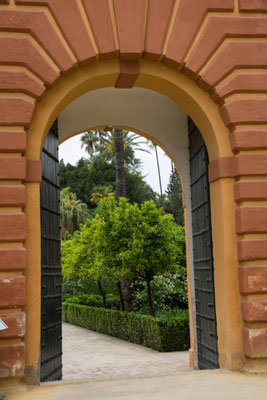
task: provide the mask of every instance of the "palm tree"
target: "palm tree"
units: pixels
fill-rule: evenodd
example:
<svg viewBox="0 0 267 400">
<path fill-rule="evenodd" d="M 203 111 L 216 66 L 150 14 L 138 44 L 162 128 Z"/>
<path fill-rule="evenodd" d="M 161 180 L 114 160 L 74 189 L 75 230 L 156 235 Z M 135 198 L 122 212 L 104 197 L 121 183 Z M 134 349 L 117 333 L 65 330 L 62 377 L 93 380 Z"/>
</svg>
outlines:
<svg viewBox="0 0 267 400">
<path fill-rule="evenodd" d="M 93 130 L 95 131 L 85 132 L 82 136 L 80 140 L 81 140 L 81 148 L 85 147 L 85 150 L 88 154 L 90 159 L 94 157 L 95 153 L 104 151 L 102 149 L 103 145 L 105 145 L 106 141 L 106 132 L 103 130 Z"/>
<path fill-rule="evenodd" d="M 115 131 L 122 131 L 123 141 L 124 156 L 124 160 L 127 165 L 134 165 L 136 161 L 134 158 L 134 151 L 137 150 L 148 152 L 147 150 L 142 148 L 142 145 L 146 144 L 146 141 L 140 140 L 140 138 L 137 134 L 124 130 L 111 129 L 110 131 L 106 130 L 97 130 L 88 132 L 84 134 L 81 138 L 82 144 L 82 149 L 85 145 L 85 150 L 89 153 L 90 159 L 96 156 L 100 155 L 109 161 L 115 160 Z"/>
<path fill-rule="evenodd" d="M 160 168 L 159 159 L 158 154 L 157 145 L 153 143 L 153 146 L 155 150 L 157 166 L 159 182 L 160 190 L 160 204 L 162 208 L 163 206 L 163 197 L 162 182 Z"/>
<path fill-rule="evenodd" d="M 160 166 L 157 145 L 150 140 L 146 140 L 148 141 L 146 142 L 149 148 L 154 150 L 155 151 L 156 159 L 158 174 L 159 183 L 160 191 L 160 204 L 162 208 L 163 206 L 163 196 L 162 181 L 161 177 Z"/>
<path fill-rule="evenodd" d="M 75 193 L 71 193 L 69 187 L 65 187 L 67 188 L 62 189 L 60 193 L 60 204 L 61 226 L 61 237 L 62 239 L 67 231 L 72 234 L 78 229 L 80 224 L 85 222 L 88 215 L 88 210 L 86 204 L 81 201 L 82 200 L 77 200 L 77 197 Z"/>
<path fill-rule="evenodd" d="M 97 203 L 98 203 L 104 198 L 113 197 L 114 195 L 114 193 L 112 191 L 112 187 L 110 186 L 103 186 L 99 185 L 101 186 L 95 186 L 93 189 L 92 197 L 91 197 L 90 201 Z"/>
<path fill-rule="evenodd" d="M 123 172 L 125 164 L 130 165 L 134 167 L 138 166 L 138 161 L 134 156 L 134 151 L 138 149 L 139 151 L 150 152 L 141 146 L 147 143 L 143 141 L 135 133 L 119 129 L 111 129 L 110 131 L 106 130 L 96 130 L 84 133 L 81 138 L 81 148 L 85 147 L 85 149 L 91 160 L 100 155 L 109 161 L 114 160 L 117 166 L 115 171 L 118 171 L 118 178 L 120 181 L 120 187 L 126 184 L 121 182 L 123 175 L 126 176 Z M 118 191 L 125 196 L 127 191 L 123 189 Z M 118 194 L 118 198 L 123 196 Z M 123 163 L 122 160 L 122 153 L 123 155 Z"/>
<path fill-rule="evenodd" d="M 115 159 L 116 179 L 116 197 L 117 201 L 122 197 L 126 197 L 125 161 L 125 156 L 128 152 L 129 159 L 134 159 L 134 149 L 140 148 L 138 150 L 148 151 L 139 147 L 147 142 L 143 141 L 140 141 L 137 135 L 128 131 L 120 129 L 111 129 L 110 131 L 106 130 L 102 130 L 92 131 L 83 135 L 81 139 L 82 145 L 86 145 L 86 150 L 92 160 L 94 155 L 100 154 L 108 159 Z M 132 282 L 129 280 L 123 280 L 119 282 L 118 287 L 123 310 L 128 311 L 133 311 L 134 307 L 133 303 L 134 297 L 134 292 L 132 286 Z"/>
<path fill-rule="evenodd" d="M 123 131 L 119 129 L 115 129 L 113 134 L 114 140 L 114 151 L 116 174 L 116 199 L 118 202 L 121 197 L 126 197 L 126 182 L 125 177 L 124 154 L 124 149 L 125 145 L 124 140 Z M 132 285 L 132 281 L 128 279 L 123 279 L 118 284 L 118 288 L 121 300 L 122 307 L 124 311 L 134 311 L 134 291 Z"/>
<path fill-rule="evenodd" d="M 81 143 L 81 148 L 85 147 L 85 150 L 88 154 L 90 158 L 92 158 L 95 151 L 95 148 L 97 143 L 99 139 L 97 135 L 93 132 L 95 131 L 91 131 L 83 134 L 80 140 L 81 140 L 82 144 Z"/>
<path fill-rule="evenodd" d="M 125 176 L 124 155 L 124 144 L 123 131 L 115 128 L 114 133 L 114 155 L 115 159 L 116 179 L 116 197 L 117 201 L 122 197 L 126 197 L 126 183 Z"/>
</svg>

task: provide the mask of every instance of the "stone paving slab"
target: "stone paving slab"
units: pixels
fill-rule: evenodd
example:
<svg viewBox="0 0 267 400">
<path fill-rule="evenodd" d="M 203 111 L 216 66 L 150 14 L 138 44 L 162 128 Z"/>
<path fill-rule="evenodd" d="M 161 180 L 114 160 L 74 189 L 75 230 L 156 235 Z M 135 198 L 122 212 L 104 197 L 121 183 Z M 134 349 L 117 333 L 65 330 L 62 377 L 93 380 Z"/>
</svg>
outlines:
<svg viewBox="0 0 267 400">
<path fill-rule="evenodd" d="M 256 375 L 241 373 L 235 373 L 221 370 L 205 371 L 190 370 L 188 366 L 188 352 L 161 353 L 136 345 L 70 325 L 65 323 L 63 327 L 64 347 L 63 368 L 64 381 L 43 384 L 39 387 L 31 387 L 21 384 L 17 386 L 11 385 L 5 390 L 6 400 L 177 400 L 267 400 L 267 375 Z"/>
<path fill-rule="evenodd" d="M 50 385 L 43 386 L 39 388 L 25 389 L 19 392 L 9 394 L 5 400 L 116 400 L 204 400 L 267 400 L 267 375 L 258 376 L 245 374 L 220 371 L 202 371 L 195 373 L 181 374 L 176 376 L 132 379 L 125 379 L 72 384 Z"/>
<path fill-rule="evenodd" d="M 91 381 L 112 379 L 131 378 L 157 376 L 168 376 L 175 375 L 180 372 L 190 371 L 189 364 L 189 356 L 187 351 L 179 352 L 161 353 L 151 349 L 124 341 L 69 324 L 63 323 L 63 381 Z"/>
</svg>

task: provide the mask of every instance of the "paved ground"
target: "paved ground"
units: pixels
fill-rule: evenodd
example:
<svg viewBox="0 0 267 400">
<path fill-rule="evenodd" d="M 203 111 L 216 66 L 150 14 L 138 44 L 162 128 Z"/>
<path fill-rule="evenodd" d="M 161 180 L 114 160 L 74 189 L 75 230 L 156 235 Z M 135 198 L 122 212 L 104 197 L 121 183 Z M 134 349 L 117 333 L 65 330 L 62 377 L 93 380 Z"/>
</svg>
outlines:
<svg viewBox="0 0 267 400">
<path fill-rule="evenodd" d="M 64 379 L 62 383 L 53 383 L 31 388 L 22 384 L 18 387 L 10 386 L 5 400 L 177 400 L 267 400 L 267 375 L 253 375 L 229 372 L 220 370 L 212 371 L 193 371 L 188 369 L 188 352 L 166 353 L 161 353 L 99 334 L 69 325 L 65 323 L 63 328 L 64 340 Z M 76 381 L 70 384 L 69 380 Z"/>
<path fill-rule="evenodd" d="M 169 376 L 174 375 L 183 371 L 189 371 L 188 360 L 188 352 L 184 352 L 161 353 L 147 348 L 94 332 L 72 325 L 64 323 L 63 326 L 63 381 L 75 381 L 80 380 L 85 381 L 143 377 L 158 376 Z"/>
<path fill-rule="evenodd" d="M 176 376 L 117 380 L 101 381 L 85 383 L 71 384 L 65 384 L 50 386 L 43 386 L 40 388 L 28 389 L 8 395 L 6 400 L 253 400 L 267 400 L 267 376 L 261 376 L 249 375 L 219 371 L 215 372 L 206 371 L 202 372 L 182 374 Z"/>
</svg>

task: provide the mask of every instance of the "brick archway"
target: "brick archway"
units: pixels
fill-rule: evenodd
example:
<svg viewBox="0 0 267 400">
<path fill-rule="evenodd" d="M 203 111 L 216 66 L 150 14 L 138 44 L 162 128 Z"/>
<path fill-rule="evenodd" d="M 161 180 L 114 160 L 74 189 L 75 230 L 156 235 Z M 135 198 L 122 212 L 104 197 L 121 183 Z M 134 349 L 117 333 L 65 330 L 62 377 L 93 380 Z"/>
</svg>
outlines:
<svg viewBox="0 0 267 400">
<path fill-rule="evenodd" d="M 104 87 L 130 88 L 137 85 L 162 92 L 182 105 L 200 126 L 213 118 L 212 127 L 206 141 L 212 163 L 210 170 L 211 190 L 219 208 L 230 225 L 224 224 L 220 246 L 225 250 L 231 240 L 231 252 L 222 254 L 223 262 L 217 270 L 218 278 L 227 279 L 221 283 L 225 291 L 224 312 L 229 314 L 233 303 L 235 311 L 227 320 L 225 335 L 222 339 L 226 349 L 221 356 L 221 365 L 232 369 L 241 368 L 243 364 L 256 370 L 266 369 L 267 347 L 267 288 L 267 208 L 265 204 L 267 195 L 267 106 L 267 56 L 267 4 L 260 0 L 165 0 L 68 0 L 0 0 L 0 180 L 0 297 L 1 315 L 12 329 L 0 334 L 0 377 L 23 376 L 26 359 L 26 373 L 30 376 L 36 373 L 38 361 L 38 323 L 34 326 L 31 322 L 39 318 L 39 308 L 33 304 L 35 282 L 31 278 L 31 273 L 40 263 L 38 252 L 33 252 L 36 242 L 34 222 L 39 216 L 38 196 L 34 198 L 40 177 L 40 163 L 36 154 L 40 153 L 42 141 L 52 120 L 69 101 L 86 91 Z M 235 204 L 225 198 L 225 189 L 234 194 Z M 193 93 L 191 103 L 183 93 L 185 87 Z M 24 339 L 26 313 L 28 321 L 25 352 Z M 228 264 L 234 269 L 229 276 L 223 273 Z M 203 98 L 202 111 L 193 103 Z M 216 211 L 214 211 L 214 224 L 218 223 Z M 212 144 L 212 133 L 215 138 L 216 146 Z M 25 296 L 25 276 L 27 280 L 27 291 Z M 239 291 L 237 287 L 237 274 L 239 274 Z M 30 215 L 26 226 L 25 214 Z"/>
</svg>

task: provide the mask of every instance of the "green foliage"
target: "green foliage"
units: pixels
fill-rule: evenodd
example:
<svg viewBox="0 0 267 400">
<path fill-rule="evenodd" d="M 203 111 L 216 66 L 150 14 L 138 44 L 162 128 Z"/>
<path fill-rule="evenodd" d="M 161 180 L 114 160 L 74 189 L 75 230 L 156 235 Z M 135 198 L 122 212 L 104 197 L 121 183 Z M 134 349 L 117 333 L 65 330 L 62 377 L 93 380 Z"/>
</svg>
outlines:
<svg viewBox="0 0 267 400">
<path fill-rule="evenodd" d="M 103 307 L 102 298 L 100 295 L 87 295 L 83 294 L 85 295 L 73 296 L 66 296 L 65 295 L 64 302 L 73 304 L 77 304 L 89 306 L 98 307 Z"/>
<path fill-rule="evenodd" d="M 80 224 L 85 222 L 88 215 L 88 210 L 86 204 L 81 201 L 82 200 L 77 200 L 77 197 L 75 193 L 70 192 L 69 187 L 66 187 L 60 191 L 60 206 L 61 228 L 61 235 L 63 238 L 66 232 L 73 234 L 74 231 L 78 229 Z"/>
<path fill-rule="evenodd" d="M 77 252 L 79 247 L 79 243 L 80 231 L 76 231 L 73 236 L 69 235 L 64 236 L 66 237 L 61 242 L 61 259 L 62 271 L 63 279 L 70 281 L 74 281 L 79 282 L 79 270 L 76 266 L 75 262 L 77 258 Z M 74 293 L 75 295 L 75 290 Z"/>
<path fill-rule="evenodd" d="M 152 279 L 151 284 L 152 291 L 153 295 L 153 305 L 157 315 L 159 310 L 164 310 L 168 311 L 173 309 L 180 308 L 184 309 L 188 307 L 187 300 L 187 292 L 186 275 L 186 271 L 184 271 L 184 274 L 178 275 L 180 274 L 171 275 L 169 274 L 156 276 Z M 147 295 L 146 284 L 144 280 L 140 279 L 135 283 L 135 310 L 147 313 L 148 311 L 148 300 Z"/>
<path fill-rule="evenodd" d="M 115 188 L 116 174 L 114 161 L 109 162 L 101 157 L 97 157 L 91 162 L 81 158 L 75 166 L 69 164 L 65 165 L 62 159 L 59 164 L 60 180 L 60 187 L 62 188 L 69 187 L 71 192 L 76 193 L 78 199 L 87 204 L 87 207 L 91 210 L 95 209 L 98 203 L 91 201 L 94 192 L 98 192 L 100 187 L 103 193 L 107 187 L 109 192 L 115 192 Z M 145 182 L 141 174 L 136 170 L 131 170 L 126 166 L 125 171 L 126 179 L 127 197 L 130 203 L 134 203 L 135 202 L 139 204 L 151 199 L 155 200 L 157 196 L 150 186 Z"/>
<path fill-rule="evenodd" d="M 62 301 L 67 303 L 84 305 L 88 306 L 99 307 L 103 307 L 103 302 L 102 297 L 101 295 L 91 294 L 83 294 L 81 295 L 73 296 L 69 295 L 65 295 L 62 297 Z M 120 301 L 119 296 L 117 296 L 112 294 L 108 294 L 106 298 L 106 307 L 112 309 L 120 309 Z"/>
<path fill-rule="evenodd" d="M 82 227 L 80 232 L 74 235 L 72 240 L 68 240 L 62 243 L 62 264 L 63 276 L 69 279 L 89 279 L 97 282 L 103 279 L 110 279 L 115 282 L 119 282 L 123 278 L 127 277 L 129 271 L 122 268 L 122 264 L 120 258 L 120 253 L 126 238 L 120 235 L 121 231 L 115 230 L 113 225 L 120 222 L 116 215 L 117 208 L 115 198 L 110 199 L 103 199 L 100 203 L 100 207 L 96 216 L 92 219 L 88 219 Z M 128 226 L 123 224 L 125 229 Z"/>
<path fill-rule="evenodd" d="M 107 295 L 106 300 L 107 304 L 107 308 L 120 310 L 120 299 L 118 295 L 115 295 L 110 293 L 108 294 Z"/>
<path fill-rule="evenodd" d="M 62 292 L 63 296 L 66 295 L 70 295 L 77 296 L 83 294 L 95 294 L 100 295 L 99 288 L 96 282 L 93 281 L 88 279 L 70 280 L 63 278 L 62 287 Z M 106 293 L 112 294 L 116 296 L 118 295 L 118 288 L 116 284 L 109 280 L 103 280 L 101 281 L 103 289 Z"/>
<path fill-rule="evenodd" d="M 185 232 L 185 228 L 182 226 L 176 226 L 175 233 L 175 240 L 177 251 L 177 255 L 176 253 L 178 265 L 179 264 L 182 268 L 181 269 L 182 276 L 184 274 L 186 274 L 186 245 Z"/>
<path fill-rule="evenodd" d="M 65 278 L 63 278 L 62 283 L 62 301 L 69 296 L 75 296 L 84 293 L 81 285 L 79 280 L 68 280 Z"/>
<path fill-rule="evenodd" d="M 147 284 L 148 298 L 151 314 L 154 315 L 151 291 L 149 285 L 154 276 L 166 274 L 175 274 L 186 287 L 184 249 L 184 230 L 176 225 L 170 215 L 164 215 L 163 210 L 158 208 L 152 201 L 144 203 L 140 208 L 137 204 L 131 205 L 125 198 L 121 198 L 118 205 L 114 197 L 101 199 L 95 217 L 88 219 L 79 232 L 75 232 L 72 238 L 68 237 L 62 243 L 62 266 L 64 279 L 73 280 L 82 280 L 101 282 L 105 280 L 110 280 L 116 283 L 123 279 L 143 278 Z"/>
<path fill-rule="evenodd" d="M 140 277 L 146 280 L 151 279 L 156 275 L 160 275 L 164 273 L 175 273 L 179 271 L 178 255 L 180 250 L 177 246 L 177 226 L 173 221 L 172 216 L 164 214 L 162 209 L 157 209 L 159 208 L 152 201 L 143 203 L 140 208 L 131 209 L 129 212 L 134 213 L 135 226 L 133 226 L 133 233 L 128 244 L 128 249 L 122 255 L 124 264 L 128 266 L 134 276 Z"/>
<path fill-rule="evenodd" d="M 165 199 L 164 204 L 164 208 L 165 212 L 172 214 L 176 223 L 179 225 L 184 225 L 184 214 L 182 196 L 182 187 L 179 175 L 175 167 L 172 164 L 172 171 L 169 179 L 169 183 L 167 187 Z"/>
<path fill-rule="evenodd" d="M 130 313 L 85 306 L 73 304 L 63 303 L 63 321 L 118 338 L 119 339 L 142 345 L 158 351 L 165 352 L 185 350 L 189 349 L 189 326 L 188 313 L 184 310 L 176 314 L 176 316 L 170 319 L 162 318 L 153 318 L 153 317 L 136 313 Z"/>
<path fill-rule="evenodd" d="M 93 159 L 101 157 L 107 161 L 114 161 L 115 155 L 115 134 L 116 130 L 109 131 L 101 130 L 95 130 L 88 132 L 84 133 L 81 138 L 82 148 L 85 147 L 85 149 L 88 154 L 90 159 Z M 147 143 L 141 139 L 140 136 L 132 132 L 126 130 L 122 130 L 123 139 L 124 145 L 124 160 L 127 166 L 135 169 L 139 167 L 140 162 L 137 158 L 136 160 L 134 151 L 136 150 L 148 152 L 149 151 L 143 149 L 142 145 Z"/>
<path fill-rule="evenodd" d="M 184 309 L 176 308 L 177 309 L 163 310 L 158 310 L 156 315 L 158 318 L 169 319 L 175 318 L 179 316 L 183 316 L 187 318 L 188 316 L 188 309 Z"/>
</svg>

